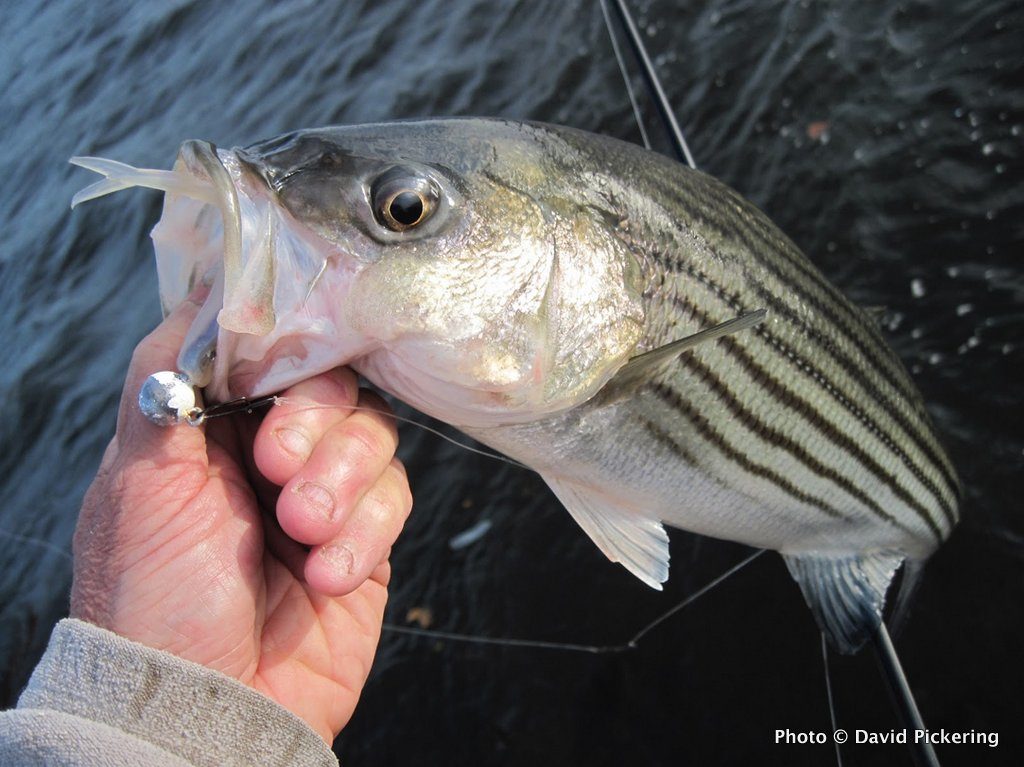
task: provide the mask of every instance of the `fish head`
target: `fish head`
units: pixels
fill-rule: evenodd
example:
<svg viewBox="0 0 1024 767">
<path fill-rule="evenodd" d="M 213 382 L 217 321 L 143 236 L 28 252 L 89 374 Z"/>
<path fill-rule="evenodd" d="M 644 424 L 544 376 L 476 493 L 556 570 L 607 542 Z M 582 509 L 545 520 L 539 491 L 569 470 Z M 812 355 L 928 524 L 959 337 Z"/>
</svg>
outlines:
<svg viewBox="0 0 1024 767">
<path fill-rule="evenodd" d="M 533 419 L 576 405 L 593 395 L 634 352 L 644 324 L 637 265 L 579 180 L 567 175 L 562 154 L 524 125 L 501 121 L 455 120 L 400 123 L 300 131 L 229 152 L 198 141 L 184 144 L 175 168 L 216 188 L 215 204 L 168 192 L 161 221 L 154 231 L 162 298 L 166 310 L 183 300 L 198 279 L 211 284 L 210 294 L 182 349 L 179 366 L 218 400 L 262 396 L 339 365 L 348 364 L 382 388 L 431 415 L 462 426 L 486 426 Z"/>
</svg>

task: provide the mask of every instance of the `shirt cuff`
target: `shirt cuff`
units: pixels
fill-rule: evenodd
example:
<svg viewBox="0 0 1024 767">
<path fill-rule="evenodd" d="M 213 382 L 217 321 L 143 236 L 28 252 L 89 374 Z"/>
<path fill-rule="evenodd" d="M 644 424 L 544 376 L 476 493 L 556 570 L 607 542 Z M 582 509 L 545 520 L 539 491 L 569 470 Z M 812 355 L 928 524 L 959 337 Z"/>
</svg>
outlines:
<svg viewBox="0 0 1024 767">
<path fill-rule="evenodd" d="M 238 681 L 219 672 L 129 640 L 97 626 L 75 619 L 65 619 L 56 624 L 46 651 L 19 700 L 18 709 L 55 710 L 107 725 L 158 746 L 196 765 L 319 765 L 337 767 L 337 758 L 313 729 L 286 709 Z"/>
</svg>

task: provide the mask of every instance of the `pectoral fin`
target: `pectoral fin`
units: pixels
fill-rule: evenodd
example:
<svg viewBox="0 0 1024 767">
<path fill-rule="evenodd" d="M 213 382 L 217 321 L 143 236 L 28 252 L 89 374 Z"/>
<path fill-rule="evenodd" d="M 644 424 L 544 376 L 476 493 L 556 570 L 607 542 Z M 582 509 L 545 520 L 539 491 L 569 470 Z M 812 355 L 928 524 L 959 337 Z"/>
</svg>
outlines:
<svg viewBox="0 0 1024 767">
<path fill-rule="evenodd" d="M 612 562 L 618 562 L 650 587 L 661 591 L 661 584 L 669 578 L 669 537 L 658 519 L 645 515 L 641 510 L 619 504 L 595 489 L 545 474 L 541 475 L 575 520 Z"/>
<path fill-rule="evenodd" d="M 599 395 L 609 402 L 613 402 L 631 395 L 636 389 L 662 373 L 667 365 L 671 364 L 684 352 L 700 344 L 726 335 L 730 335 L 755 326 L 764 320 L 767 313 L 763 308 L 724 322 L 631 358 L 616 373 L 607 383 Z"/>
</svg>

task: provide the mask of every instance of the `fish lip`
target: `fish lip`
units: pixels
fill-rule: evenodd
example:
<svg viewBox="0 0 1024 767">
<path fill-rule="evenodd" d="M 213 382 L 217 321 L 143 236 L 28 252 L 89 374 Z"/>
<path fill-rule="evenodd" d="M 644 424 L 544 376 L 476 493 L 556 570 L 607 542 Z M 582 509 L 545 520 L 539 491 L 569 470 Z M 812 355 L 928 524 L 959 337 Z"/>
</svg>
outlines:
<svg viewBox="0 0 1024 767">
<path fill-rule="evenodd" d="M 220 156 L 220 151 L 212 142 L 196 139 L 190 139 L 182 143 L 179 148 L 178 158 L 188 172 L 201 180 L 208 180 L 221 195 L 221 212 L 229 214 L 240 223 L 240 214 L 237 193 L 232 179 Z"/>
<path fill-rule="evenodd" d="M 219 278 L 214 278 L 214 283 L 225 277 L 230 265 L 237 272 L 240 268 L 242 252 L 241 227 L 241 214 L 236 187 L 216 145 L 206 140 L 192 139 L 183 142 L 179 148 L 177 166 L 200 182 L 208 183 L 215 196 L 214 204 L 221 214 L 223 233 L 222 271 Z M 219 338 L 216 316 L 223 305 L 224 292 L 222 288 L 210 292 L 199 315 L 187 333 L 177 359 L 178 369 L 199 386 L 206 386 L 212 378 Z"/>
<path fill-rule="evenodd" d="M 224 231 L 224 256 L 225 280 L 230 284 L 241 268 L 242 247 L 241 214 L 236 187 L 229 171 L 225 165 L 215 144 L 204 140 L 188 140 L 183 142 L 179 150 L 179 157 L 190 172 L 198 176 L 205 175 L 219 194 L 218 207 L 222 215 Z"/>
<path fill-rule="evenodd" d="M 257 398 L 285 390 L 298 383 L 336 368 L 346 366 L 354 366 L 368 354 L 377 349 L 375 342 L 357 336 L 320 338 L 315 335 L 301 335 L 280 337 L 259 360 L 242 358 L 235 361 L 221 387 L 216 393 L 220 399 Z M 281 369 L 277 366 L 282 362 L 286 363 Z"/>
</svg>

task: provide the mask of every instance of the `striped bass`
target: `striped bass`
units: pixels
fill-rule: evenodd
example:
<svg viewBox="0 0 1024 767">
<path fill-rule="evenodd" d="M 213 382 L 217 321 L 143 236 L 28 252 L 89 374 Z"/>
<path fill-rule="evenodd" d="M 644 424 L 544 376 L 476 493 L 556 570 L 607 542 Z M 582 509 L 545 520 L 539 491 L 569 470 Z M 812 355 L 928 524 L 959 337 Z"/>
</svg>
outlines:
<svg viewBox="0 0 1024 767">
<path fill-rule="evenodd" d="M 196 140 L 183 145 L 173 172 L 141 170 L 92 157 L 75 160 L 108 176 L 76 196 L 76 202 L 137 184 L 166 190 L 163 216 L 154 231 L 162 303 L 169 311 L 202 280 L 213 288 L 179 356 L 179 368 L 216 400 L 264 396 L 337 365 L 348 364 L 380 388 L 538 471 L 576 521 L 607 556 L 656 589 L 668 578 L 669 546 L 663 524 L 781 552 L 819 623 L 838 649 L 853 653 L 879 623 L 887 588 L 903 560 L 924 561 L 957 522 L 959 483 L 913 383 L 869 316 L 847 300 L 759 210 L 714 178 L 631 144 L 562 127 L 499 120 L 457 119 L 304 130 L 228 152 Z M 706 341 L 700 332 L 763 311 L 761 324 Z"/>
</svg>

